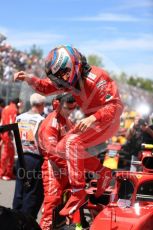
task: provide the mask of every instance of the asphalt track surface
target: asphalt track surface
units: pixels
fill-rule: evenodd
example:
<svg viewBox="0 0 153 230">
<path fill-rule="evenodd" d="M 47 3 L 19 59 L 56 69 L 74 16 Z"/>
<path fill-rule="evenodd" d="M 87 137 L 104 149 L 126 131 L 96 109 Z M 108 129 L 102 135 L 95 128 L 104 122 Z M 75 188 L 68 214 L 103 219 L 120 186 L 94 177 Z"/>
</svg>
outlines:
<svg viewBox="0 0 153 230">
<path fill-rule="evenodd" d="M 14 195 L 15 184 L 15 180 L 5 181 L 0 179 L 0 205 L 3 206 L 10 208 L 12 208 L 13 197 Z M 41 210 L 40 210 L 38 215 L 37 222 L 39 223 L 41 216 Z"/>
<path fill-rule="evenodd" d="M 0 179 L 0 205 L 3 206 L 10 208 L 12 208 L 13 197 L 14 195 L 15 184 L 15 180 L 5 181 Z M 37 220 L 38 222 L 38 224 L 41 216 L 41 211 L 40 211 L 38 216 L 38 220 Z"/>
<path fill-rule="evenodd" d="M 13 197 L 14 193 L 15 184 L 15 180 L 8 181 L 0 180 L 0 205 L 11 208 L 12 206 Z"/>
</svg>

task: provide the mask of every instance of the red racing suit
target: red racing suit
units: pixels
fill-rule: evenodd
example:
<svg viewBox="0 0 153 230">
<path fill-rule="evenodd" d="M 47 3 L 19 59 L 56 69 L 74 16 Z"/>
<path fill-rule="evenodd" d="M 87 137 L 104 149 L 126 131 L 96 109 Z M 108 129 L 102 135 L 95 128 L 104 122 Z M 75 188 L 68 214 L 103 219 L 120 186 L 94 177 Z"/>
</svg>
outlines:
<svg viewBox="0 0 153 230">
<path fill-rule="evenodd" d="M 68 161 L 62 158 L 57 155 L 56 150 L 57 145 L 66 134 L 72 126 L 71 122 L 63 117 L 55 111 L 48 115 L 46 119 L 42 122 L 39 128 L 38 135 L 38 144 L 41 152 L 43 156 L 44 160 L 42 168 L 43 183 L 44 189 L 44 211 L 40 223 L 42 230 L 50 230 L 52 222 L 52 216 L 53 208 L 60 204 L 63 191 L 68 184 L 70 178 L 68 174 L 68 165 L 69 167 Z M 85 162 L 85 170 L 95 171 L 101 167 L 99 160 L 95 157 L 89 156 Z"/>
<path fill-rule="evenodd" d="M 104 142 L 113 136 L 117 131 L 119 127 L 120 123 L 120 116 L 123 110 L 123 105 L 120 98 L 117 87 L 115 83 L 109 76 L 105 71 L 98 67 L 92 66 L 92 68 L 88 75 L 84 77 L 80 84 L 80 90 L 78 94 L 74 91 L 71 92 L 74 97 L 79 105 L 86 116 L 94 115 L 96 118 L 95 124 L 84 132 L 77 132 L 72 129 L 70 131 L 61 141 L 59 141 L 56 147 L 56 153 L 68 160 L 68 167 L 69 179 L 71 184 L 73 188 L 82 188 L 85 186 L 84 173 L 85 162 L 87 162 L 89 155 L 84 149 Z M 28 84 L 32 86 L 35 90 L 46 95 L 58 93 L 62 92 L 54 86 L 52 82 L 48 79 L 40 79 L 34 76 L 28 79 Z M 64 90 L 67 91 L 71 90 Z"/>
<path fill-rule="evenodd" d="M 7 176 L 11 178 L 13 176 L 12 172 L 14 161 L 14 156 L 15 152 L 13 140 L 13 134 L 10 132 L 5 132 L 1 134 L 2 139 L 2 143 L 1 158 L 1 162 L 0 173 L 1 177 L 3 176 Z M 1 125 L 5 125 L 14 123 L 15 122 L 18 111 L 16 105 L 13 103 L 11 103 L 3 109 L 1 119 Z"/>
<path fill-rule="evenodd" d="M 42 123 L 39 128 L 38 135 L 38 144 L 41 152 L 44 158 L 44 161 L 42 167 L 42 174 L 44 190 L 44 211 L 41 218 L 40 225 L 42 230 L 50 230 L 51 228 L 52 222 L 52 218 L 53 210 L 56 206 L 60 204 L 63 191 L 68 183 L 67 170 L 66 161 L 59 157 L 60 156 L 55 155 L 55 149 L 57 144 L 66 133 L 68 128 L 68 126 L 66 120 L 59 114 L 55 111 L 51 113 L 47 116 L 47 117 Z"/>
<path fill-rule="evenodd" d="M 0 135 L 0 171 L 1 171 L 1 151 L 2 143 L 1 136 L 1 132 Z M 1 116 L 3 108 L 3 107 L 0 106 L 0 126 L 1 124 Z M 0 176 L 1 176 L 1 172 L 0 172 Z"/>
</svg>

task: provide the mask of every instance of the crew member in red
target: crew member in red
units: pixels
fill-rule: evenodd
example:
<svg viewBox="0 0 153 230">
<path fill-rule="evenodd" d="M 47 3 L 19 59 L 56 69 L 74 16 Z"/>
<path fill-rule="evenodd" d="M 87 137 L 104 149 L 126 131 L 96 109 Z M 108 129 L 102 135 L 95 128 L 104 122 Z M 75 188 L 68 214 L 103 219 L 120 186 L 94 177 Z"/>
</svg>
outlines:
<svg viewBox="0 0 153 230">
<path fill-rule="evenodd" d="M 5 102 L 4 99 L 0 98 L 0 126 L 1 124 L 1 118 L 2 110 L 3 110 L 5 106 Z M 0 168 L 1 166 L 1 149 L 2 143 L 1 136 L 1 132 L 0 135 Z M 1 173 L 1 168 L 0 171 Z"/>
<path fill-rule="evenodd" d="M 84 163 L 90 155 L 84 149 L 104 142 L 114 135 L 118 130 L 120 123 L 120 116 L 123 110 L 123 105 L 121 101 L 117 87 L 115 83 L 104 70 L 98 67 L 89 65 L 85 57 L 76 49 L 70 46 L 61 46 L 53 49 L 47 56 L 45 64 L 45 69 L 48 79 L 40 79 L 21 71 L 15 74 L 14 79 L 17 80 L 24 80 L 36 90 L 44 94 L 54 94 L 62 92 L 71 92 L 80 107 L 86 116 L 86 117 L 79 121 L 77 125 L 59 142 L 56 148 L 57 153 L 69 160 L 68 172 L 69 172 L 70 181 L 72 188 L 72 194 L 65 207 L 61 210 L 60 215 L 66 215 L 71 214 L 85 202 L 86 193 L 84 189 L 85 184 L 84 171 Z M 100 176 L 98 180 L 98 187 L 96 195 L 97 197 L 101 195 L 104 190 L 107 186 L 111 178 L 110 173 L 105 173 L 105 169 L 100 171 Z"/>
<path fill-rule="evenodd" d="M 14 178 L 13 174 L 14 156 L 15 152 L 13 140 L 13 136 L 11 131 L 7 132 L 4 132 L 1 136 L 2 140 L 1 159 L 0 175 L 3 180 L 9 180 L 13 178 Z M 5 125 L 15 123 L 16 117 L 18 114 L 19 108 L 20 108 L 22 103 L 21 102 L 18 98 L 11 100 L 9 105 L 6 106 L 3 110 L 1 116 L 1 125 Z"/>
<path fill-rule="evenodd" d="M 43 156 L 44 160 L 42 167 L 42 173 L 44 192 L 44 198 L 43 207 L 44 209 L 40 223 L 41 229 L 44 230 L 48 230 L 52 229 L 53 209 L 57 207 L 61 202 L 62 194 L 68 183 L 67 165 L 65 160 L 59 156 L 55 155 L 55 151 L 57 143 L 62 139 L 67 132 L 71 129 L 72 125 L 71 121 L 67 119 L 72 111 L 76 108 L 76 104 L 75 100 L 70 93 L 65 95 L 58 95 L 53 101 L 53 107 L 54 111 L 48 115 L 46 119 L 42 123 L 39 128 L 38 135 L 38 143 L 40 151 Z M 58 226 L 60 228 L 60 222 Z"/>
</svg>

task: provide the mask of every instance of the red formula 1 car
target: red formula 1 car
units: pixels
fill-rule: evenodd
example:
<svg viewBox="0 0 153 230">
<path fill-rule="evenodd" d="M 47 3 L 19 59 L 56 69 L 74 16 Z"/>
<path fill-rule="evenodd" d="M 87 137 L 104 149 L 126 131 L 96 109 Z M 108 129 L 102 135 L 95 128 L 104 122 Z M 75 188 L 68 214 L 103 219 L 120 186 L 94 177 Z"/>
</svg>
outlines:
<svg viewBox="0 0 153 230">
<path fill-rule="evenodd" d="M 117 171 L 116 178 L 115 187 L 111 194 L 111 198 L 112 202 L 111 202 L 97 215 L 92 224 L 90 228 L 92 230 L 101 230 L 99 229 L 106 230 L 153 230 L 153 145 L 145 145 L 145 149 L 142 154 L 141 165 L 142 163 L 142 172 Z"/>
</svg>

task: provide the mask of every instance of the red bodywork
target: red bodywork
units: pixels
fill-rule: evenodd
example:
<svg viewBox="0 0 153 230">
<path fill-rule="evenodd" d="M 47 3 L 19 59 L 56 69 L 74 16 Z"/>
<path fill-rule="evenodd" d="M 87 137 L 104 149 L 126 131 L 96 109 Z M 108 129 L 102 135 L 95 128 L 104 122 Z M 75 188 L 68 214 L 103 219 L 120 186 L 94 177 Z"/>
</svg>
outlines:
<svg viewBox="0 0 153 230">
<path fill-rule="evenodd" d="M 93 230 L 149 230 L 153 230 L 153 155 L 152 151 L 144 151 L 142 155 L 142 164 L 143 172 L 137 172 L 121 171 L 117 172 L 116 177 L 115 187 L 112 192 L 111 197 L 112 202 L 99 213 L 94 220 L 90 229 Z"/>
</svg>

